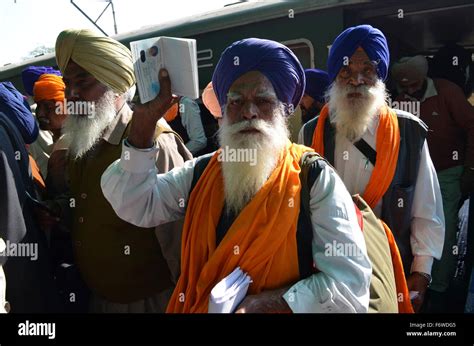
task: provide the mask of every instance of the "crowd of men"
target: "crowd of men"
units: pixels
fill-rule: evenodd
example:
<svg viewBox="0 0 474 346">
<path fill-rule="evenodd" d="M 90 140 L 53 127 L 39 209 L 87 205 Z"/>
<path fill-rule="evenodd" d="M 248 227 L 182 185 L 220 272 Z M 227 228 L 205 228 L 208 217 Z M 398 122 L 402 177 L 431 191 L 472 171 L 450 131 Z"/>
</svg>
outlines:
<svg viewBox="0 0 474 346">
<path fill-rule="evenodd" d="M 31 66 L 22 72 L 25 90 L 36 105 L 34 117 L 27 101 L 9 82 L 0 82 L 0 199 L 0 310 L 15 312 L 207 312 L 212 289 L 239 266 L 252 280 L 246 295 L 234 311 L 238 313 L 307 312 L 458 312 L 474 310 L 474 279 L 470 269 L 464 274 L 462 290 L 453 281 L 458 268 L 459 208 L 474 190 L 474 108 L 467 100 L 471 93 L 466 79 L 458 82 L 428 74 L 429 62 L 425 56 L 404 57 L 391 64 L 388 43 L 383 33 L 368 24 L 345 29 L 331 44 L 326 71 L 304 68 L 291 50 L 278 42 L 253 37 L 237 41 L 225 49 L 202 96 L 202 103 L 220 123 L 216 136 L 219 149 L 214 151 L 214 140 L 205 133 L 197 100 L 172 94 L 169 72 L 160 70 L 160 93 L 146 105 L 134 102 L 136 82 L 130 50 L 119 42 L 89 30 L 65 30 L 58 35 L 55 49 L 58 68 Z M 291 136 L 288 123 L 297 113 L 303 124 L 297 136 Z M 395 102 L 420 105 L 418 115 L 390 106 Z M 390 75 L 397 88 L 391 94 L 385 84 Z"/>
</svg>

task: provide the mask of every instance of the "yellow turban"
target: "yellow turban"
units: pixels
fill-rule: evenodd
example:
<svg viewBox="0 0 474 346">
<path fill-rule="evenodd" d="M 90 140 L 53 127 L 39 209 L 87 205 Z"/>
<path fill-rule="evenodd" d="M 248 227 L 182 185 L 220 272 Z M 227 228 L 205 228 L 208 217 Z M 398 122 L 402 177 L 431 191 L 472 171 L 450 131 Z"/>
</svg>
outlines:
<svg viewBox="0 0 474 346">
<path fill-rule="evenodd" d="M 132 57 L 129 49 L 119 42 L 111 38 L 103 36 L 87 29 L 77 30 L 69 29 L 61 32 L 57 38 L 55 47 L 57 63 L 63 75 L 68 63 L 71 59 L 80 66 L 95 77 L 98 81 L 114 90 L 115 92 L 122 93 L 126 92 L 135 82 Z"/>
</svg>

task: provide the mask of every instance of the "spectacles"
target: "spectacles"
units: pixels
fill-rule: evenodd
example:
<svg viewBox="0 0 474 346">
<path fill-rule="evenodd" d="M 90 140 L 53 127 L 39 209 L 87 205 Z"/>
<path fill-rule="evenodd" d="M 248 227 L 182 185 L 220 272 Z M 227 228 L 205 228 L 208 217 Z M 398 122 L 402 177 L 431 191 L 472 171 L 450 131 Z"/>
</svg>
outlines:
<svg viewBox="0 0 474 346">
<path fill-rule="evenodd" d="M 348 65 L 344 65 L 339 72 L 337 76 L 346 81 L 351 78 L 355 75 L 356 80 L 360 74 L 364 79 L 369 80 L 373 80 L 376 78 L 378 65 L 381 61 L 376 61 L 354 62 L 350 61 Z"/>
</svg>

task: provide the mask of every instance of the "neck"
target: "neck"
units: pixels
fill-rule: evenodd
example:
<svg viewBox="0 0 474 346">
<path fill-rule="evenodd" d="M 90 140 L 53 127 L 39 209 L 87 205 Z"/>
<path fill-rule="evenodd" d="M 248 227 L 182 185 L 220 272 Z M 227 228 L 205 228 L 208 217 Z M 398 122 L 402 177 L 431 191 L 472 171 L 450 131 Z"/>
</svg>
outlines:
<svg viewBox="0 0 474 346">
<path fill-rule="evenodd" d="M 52 135 L 53 143 L 56 143 L 59 138 L 60 138 L 61 134 L 61 130 L 59 129 L 54 129 L 56 130 L 51 130 Z"/>
</svg>

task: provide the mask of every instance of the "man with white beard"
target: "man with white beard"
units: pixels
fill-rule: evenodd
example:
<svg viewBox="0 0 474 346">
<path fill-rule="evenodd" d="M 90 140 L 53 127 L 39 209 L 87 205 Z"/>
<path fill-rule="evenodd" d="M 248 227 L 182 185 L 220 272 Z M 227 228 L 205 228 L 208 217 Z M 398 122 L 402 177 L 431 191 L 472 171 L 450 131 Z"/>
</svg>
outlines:
<svg viewBox="0 0 474 346">
<path fill-rule="evenodd" d="M 102 194 L 100 187 L 100 177 L 106 167 L 120 156 L 121 143 L 133 126 L 129 123 L 134 115 L 148 109 L 148 105 L 138 106 L 133 113 L 126 102 L 132 99 L 135 89 L 135 82 L 131 52 L 118 41 L 97 34 L 89 30 L 64 30 L 58 37 L 56 43 L 56 58 L 66 86 L 66 100 L 63 110 L 69 114 L 63 130 L 70 141 L 68 171 L 71 197 L 68 201 L 73 216 L 72 235 L 75 259 L 82 277 L 92 293 L 91 312 L 163 312 L 173 288 L 171 269 L 164 254 L 167 249 L 161 249 L 154 228 L 140 228 L 124 221 L 117 216 Z M 156 144 L 160 149 L 158 154 L 149 158 L 164 173 L 176 166 L 182 166 L 191 155 L 184 145 L 172 132 L 164 121 L 151 129 L 155 137 L 160 134 Z M 165 233 L 179 234 L 180 224 L 176 231 L 171 224 L 161 226 L 167 229 Z"/>
<path fill-rule="evenodd" d="M 389 52 L 386 39 L 381 31 L 368 25 L 361 25 L 347 29 L 338 36 L 331 47 L 328 59 L 328 71 L 332 84 L 328 92 L 329 100 L 319 117 L 306 124 L 300 131 L 299 142 L 311 147 L 324 156 L 333 164 L 351 194 L 360 194 L 376 213 L 392 229 L 403 261 L 408 287 L 412 293 L 414 310 L 418 311 L 422 305 L 425 292 L 431 281 L 431 269 L 434 258 L 439 259 L 442 253 L 444 234 L 444 218 L 441 195 L 435 169 L 431 160 L 426 142 L 427 126 L 412 114 L 388 107 L 386 103 L 387 95 L 384 83 L 389 62 Z"/>
<path fill-rule="evenodd" d="M 368 312 L 371 266 L 351 198 L 335 171 L 320 158 L 310 168 L 317 178 L 310 191 L 310 216 L 307 227 L 311 228 L 313 240 L 309 255 L 311 271 L 306 277 L 302 274 L 298 241 L 303 221 L 300 212 L 300 165 L 304 153 L 311 149 L 289 142 L 286 124 L 287 111 L 297 106 L 303 94 L 305 82 L 304 72 L 298 60 L 288 48 L 274 41 L 251 38 L 235 42 L 224 51 L 214 72 L 212 83 L 222 111 L 224 120 L 219 135 L 221 150 L 240 150 L 255 151 L 257 159 L 253 164 L 247 161 L 227 160 L 232 155 L 220 155 L 220 151 L 186 162 L 184 166 L 162 175 L 148 162 L 157 150 L 153 145 L 153 133 L 149 130 L 164 112 L 155 111 L 134 120 L 138 122 L 123 145 L 122 158 L 111 165 L 103 174 L 101 184 L 105 196 L 122 219 L 141 227 L 155 226 L 185 216 L 181 260 L 181 275 L 166 312 L 207 313 L 210 292 L 217 283 L 239 267 L 252 278 L 247 295 L 237 308 L 237 312 Z M 160 73 L 160 102 L 154 105 L 162 109 L 172 101 L 167 72 L 163 69 Z M 327 246 L 334 243 L 350 246 L 357 250 L 358 256 L 324 256 Z M 240 64 L 234 64 L 237 56 Z"/>
</svg>

